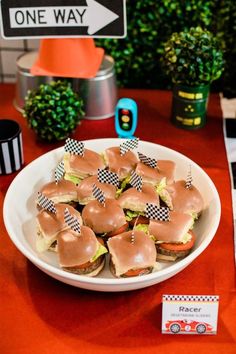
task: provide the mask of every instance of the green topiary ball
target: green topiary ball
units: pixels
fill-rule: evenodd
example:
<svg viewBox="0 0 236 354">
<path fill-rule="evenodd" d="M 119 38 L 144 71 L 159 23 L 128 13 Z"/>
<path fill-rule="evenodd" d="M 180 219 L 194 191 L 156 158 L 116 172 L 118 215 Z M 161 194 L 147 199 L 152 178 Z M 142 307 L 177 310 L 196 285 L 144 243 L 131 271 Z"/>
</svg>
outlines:
<svg viewBox="0 0 236 354">
<path fill-rule="evenodd" d="M 73 132 L 84 115 L 83 106 L 83 101 L 76 92 L 74 92 L 69 82 L 65 81 L 53 81 L 48 84 L 41 84 L 37 89 L 29 91 L 25 99 L 25 104 L 23 110 L 23 115 L 27 120 L 29 127 L 32 128 L 40 139 L 50 142 L 55 141 L 64 140 Z"/>
<path fill-rule="evenodd" d="M 169 40 L 165 44 L 165 51 L 162 58 L 163 67 L 166 72 L 171 78 L 174 84 L 183 84 L 191 86 L 208 85 L 221 76 L 224 65 L 223 52 L 217 37 L 207 30 L 205 30 L 198 26 L 199 27 L 193 27 L 188 30 L 172 34 Z"/>
</svg>

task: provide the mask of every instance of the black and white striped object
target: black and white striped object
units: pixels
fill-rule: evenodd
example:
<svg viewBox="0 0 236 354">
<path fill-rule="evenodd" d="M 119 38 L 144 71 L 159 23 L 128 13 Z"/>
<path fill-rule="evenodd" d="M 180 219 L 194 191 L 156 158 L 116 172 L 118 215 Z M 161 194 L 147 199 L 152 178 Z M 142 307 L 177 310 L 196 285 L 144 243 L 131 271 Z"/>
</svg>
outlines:
<svg viewBox="0 0 236 354">
<path fill-rule="evenodd" d="M 135 139 L 130 139 L 125 141 L 125 142 L 120 145 L 120 154 L 122 157 L 125 153 L 138 147 L 138 145 L 139 139 L 137 138 L 133 138 Z"/>
<path fill-rule="evenodd" d="M 138 151 L 138 155 L 141 162 L 150 167 L 155 168 L 157 167 L 157 160 L 152 158 L 148 157 L 145 155 L 139 152 Z"/>
<path fill-rule="evenodd" d="M 147 203 L 146 206 L 146 211 L 145 215 L 147 218 L 162 221 L 169 221 L 170 219 L 170 215 L 169 208 L 165 207 L 158 207 L 157 205 L 149 203 Z"/>
<path fill-rule="evenodd" d="M 66 141 L 64 148 L 65 152 L 70 152 L 68 153 L 84 156 L 84 152 L 85 146 L 84 148 L 84 143 L 70 138 L 69 137 Z"/>
<path fill-rule="evenodd" d="M 55 214 L 56 214 L 56 212 L 55 203 L 51 200 L 42 194 L 43 193 L 38 192 L 38 205 L 42 207 L 43 209 Z"/>
<path fill-rule="evenodd" d="M 93 187 L 93 191 L 92 191 L 94 198 L 102 204 L 105 205 L 105 196 L 102 190 L 94 184 Z"/>
<path fill-rule="evenodd" d="M 162 300 L 165 301 L 177 301 L 177 302 L 181 301 L 192 302 L 192 301 L 197 302 L 219 302 L 219 296 L 217 295 L 171 295 L 173 294 L 169 295 L 166 294 L 162 296 Z"/>
<path fill-rule="evenodd" d="M 192 187 L 193 177 L 192 179 L 191 166 L 190 164 L 188 173 L 185 183 L 185 188 L 188 189 Z"/>
<path fill-rule="evenodd" d="M 130 182 L 131 186 L 135 188 L 140 192 L 142 191 L 142 186 L 143 182 L 142 181 L 142 177 L 138 175 L 135 171 L 132 171 L 131 174 Z"/>
<path fill-rule="evenodd" d="M 106 183 L 114 185 L 116 187 L 118 187 L 119 183 L 119 178 L 117 174 L 111 171 L 103 169 L 98 169 L 98 181 L 101 183 Z"/>
<path fill-rule="evenodd" d="M 64 212 L 64 219 L 66 224 L 74 231 L 80 234 L 81 232 L 80 222 L 78 218 L 77 217 L 72 215 L 69 211 L 67 207 Z"/>
<path fill-rule="evenodd" d="M 55 170 L 55 180 L 57 184 L 63 177 L 64 175 L 64 161 L 61 161 L 57 166 Z"/>
<path fill-rule="evenodd" d="M 24 162 L 23 153 L 22 139 L 22 135 L 20 127 L 17 122 L 12 120 L 6 119 L 2 119 L 0 122 L 0 175 L 10 174 L 14 172 L 19 170 L 22 166 Z"/>
</svg>

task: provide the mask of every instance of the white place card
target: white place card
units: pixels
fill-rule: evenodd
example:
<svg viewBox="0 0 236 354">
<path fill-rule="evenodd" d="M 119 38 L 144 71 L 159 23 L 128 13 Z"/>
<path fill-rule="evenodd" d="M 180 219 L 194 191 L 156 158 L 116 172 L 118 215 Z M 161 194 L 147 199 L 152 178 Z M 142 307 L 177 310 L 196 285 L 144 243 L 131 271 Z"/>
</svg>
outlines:
<svg viewBox="0 0 236 354">
<path fill-rule="evenodd" d="M 163 295 L 162 300 L 162 333 L 167 334 L 216 334 L 217 330 L 219 296 L 215 295 Z"/>
</svg>

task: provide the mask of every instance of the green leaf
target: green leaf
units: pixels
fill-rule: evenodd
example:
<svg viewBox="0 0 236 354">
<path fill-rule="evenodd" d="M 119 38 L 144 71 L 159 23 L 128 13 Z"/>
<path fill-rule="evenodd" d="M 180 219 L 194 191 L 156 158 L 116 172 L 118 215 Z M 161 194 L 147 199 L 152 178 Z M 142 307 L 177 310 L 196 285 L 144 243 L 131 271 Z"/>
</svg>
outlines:
<svg viewBox="0 0 236 354">
<path fill-rule="evenodd" d="M 191 27 L 188 31 L 184 31 L 177 33 L 173 33 L 169 40 L 165 43 L 164 47 L 165 49 L 163 54 L 162 63 L 164 69 L 171 78 L 173 83 L 191 84 L 191 86 L 210 83 L 216 79 L 214 72 L 217 71 L 219 77 L 223 70 L 223 54 L 219 44 L 214 36 L 208 30 L 204 30 L 199 26 L 197 27 Z M 200 72 L 203 75 L 199 75 Z"/>
<path fill-rule="evenodd" d="M 28 92 L 28 94 L 25 100 L 25 104 L 23 114 L 27 121 L 29 126 L 36 132 L 40 139 L 49 141 L 53 141 L 65 139 L 76 127 L 84 115 L 83 106 L 83 101 L 77 92 L 73 91 L 70 83 L 58 80 L 59 81 L 53 81 L 48 84 L 42 84 L 36 89 Z"/>
</svg>

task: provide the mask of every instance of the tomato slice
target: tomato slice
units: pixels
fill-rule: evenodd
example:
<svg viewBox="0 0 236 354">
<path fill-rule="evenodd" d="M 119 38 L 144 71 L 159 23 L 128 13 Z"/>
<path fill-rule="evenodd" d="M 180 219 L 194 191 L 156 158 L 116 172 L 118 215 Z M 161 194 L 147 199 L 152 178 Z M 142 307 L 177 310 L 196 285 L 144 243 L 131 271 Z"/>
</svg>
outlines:
<svg viewBox="0 0 236 354">
<path fill-rule="evenodd" d="M 139 269 L 133 269 L 129 270 L 125 273 L 123 274 L 126 276 L 137 276 L 145 270 L 145 268 L 141 268 Z"/>
<path fill-rule="evenodd" d="M 149 224 L 149 219 L 146 217 L 142 215 L 139 216 L 134 218 L 129 222 L 129 225 L 133 227 L 134 225 L 143 224 Z"/>
<path fill-rule="evenodd" d="M 185 243 L 161 243 L 157 246 L 164 249 L 172 251 L 183 251 L 188 250 L 192 248 L 195 242 L 196 238 L 193 232 L 191 231 L 187 232 L 193 237 L 188 242 L 184 244 Z"/>
<path fill-rule="evenodd" d="M 108 235 L 105 236 L 110 237 L 120 234 L 124 232 L 128 229 L 128 225 L 130 224 L 126 223 L 124 225 L 119 228 L 112 231 L 106 234 Z"/>
</svg>

